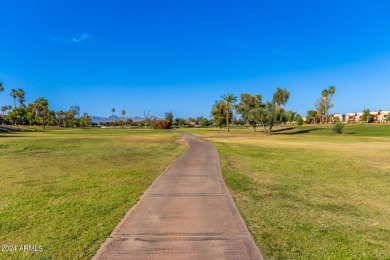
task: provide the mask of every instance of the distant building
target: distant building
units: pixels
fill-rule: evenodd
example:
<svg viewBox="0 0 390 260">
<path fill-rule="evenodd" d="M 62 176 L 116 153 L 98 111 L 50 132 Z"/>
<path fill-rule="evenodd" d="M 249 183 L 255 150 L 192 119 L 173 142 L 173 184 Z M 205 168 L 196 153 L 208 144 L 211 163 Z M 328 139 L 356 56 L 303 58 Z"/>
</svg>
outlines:
<svg viewBox="0 0 390 260">
<path fill-rule="evenodd" d="M 345 114 L 337 113 L 333 115 L 333 119 L 334 121 L 339 120 L 342 122 L 347 123 L 363 123 L 360 118 L 363 116 L 363 112 L 358 113 L 353 112 Z M 390 110 L 383 111 L 381 110 L 376 111 L 370 112 L 374 119 L 374 122 L 381 123 L 386 123 L 387 121 L 386 119 L 390 112 Z"/>
</svg>

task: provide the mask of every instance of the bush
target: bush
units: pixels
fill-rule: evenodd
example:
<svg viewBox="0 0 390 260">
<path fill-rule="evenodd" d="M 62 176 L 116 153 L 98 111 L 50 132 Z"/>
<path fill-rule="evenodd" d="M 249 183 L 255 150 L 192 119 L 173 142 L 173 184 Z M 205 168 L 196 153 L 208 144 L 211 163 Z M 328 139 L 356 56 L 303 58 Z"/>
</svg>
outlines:
<svg viewBox="0 0 390 260">
<path fill-rule="evenodd" d="M 299 126 L 303 125 L 304 122 L 302 117 L 298 115 L 296 119 L 296 121 L 298 125 Z"/>
<path fill-rule="evenodd" d="M 153 130 L 154 129 L 170 129 L 171 124 L 170 121 L 166 120 L 157 120 L 152 123 Z"/>
<path fill-rule="evenodd" d="M 342 122 L 338 121 L 333 125 L 333 126 L 332 130 L 337 134 L 342 134 L 343 132 L 343 130 L 344 126 Z"/>
</svg>

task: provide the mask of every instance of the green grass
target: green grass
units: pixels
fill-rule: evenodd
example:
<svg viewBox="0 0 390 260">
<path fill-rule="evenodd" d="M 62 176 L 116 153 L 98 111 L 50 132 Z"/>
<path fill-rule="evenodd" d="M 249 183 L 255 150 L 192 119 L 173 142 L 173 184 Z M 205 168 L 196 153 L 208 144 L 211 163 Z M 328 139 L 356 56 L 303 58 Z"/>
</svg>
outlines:
<svg viewBox="0 0 390 260">
<path fill-rule="evenodd" d="M 338 136 L 332 132 L 331 127 L 319 127 L 313 126 L 295 127 L 285 130 L 280 128 L 271 136 L 265 136 L 262 132 L 252 133 L 250 129 L 235 128 L 228 134 L 225 130 L 211 129 L 193 129 L 189 131 L 215 144 L 218 150 L 224 179 L 239 209 L 264 257 L 270 259 L 390 259 L 390 125 L 353 125 L 344 127 L 344 134 Z"/>
<path fill-rule="evenodd" d="M 186 149 L 175 140 L 180 138 L 179 134 L 169 131 L 114 129 L 72 129 L 70 130 L 51 130 L 44 132 L 30 132 L 0 133 L 0 163 L 1 167 L 0 184 L 0 245 L 35 245 L 44 247 L 42 252 L 0 252 L 0 259 L 36 258 L 41 259 L 89 259 L 123 217 L 127 210 L 135 204 L 144 191 L 167 166 Z"/>
</svg>

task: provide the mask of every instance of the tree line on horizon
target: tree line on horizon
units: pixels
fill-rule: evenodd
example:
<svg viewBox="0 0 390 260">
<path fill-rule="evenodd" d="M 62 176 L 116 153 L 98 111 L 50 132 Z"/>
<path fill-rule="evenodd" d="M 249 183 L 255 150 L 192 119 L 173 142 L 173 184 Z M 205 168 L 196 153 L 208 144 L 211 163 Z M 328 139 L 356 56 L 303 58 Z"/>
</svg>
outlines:
<svg viewBox="0 0 390 260">
<path fill-rule="evenodd" d="M 91 118 L 87 113 L 83 113 L 80 117 L 80 106 L 72 105 L 69 110 L 65 111 L 61 110 L 58 111 L 50 110 L 48 100 L 42 97 L 37 98 L 33 103 L 25 104 L 25 92 L 22 88 L 17 89 L 11 89 L 10 94 L 14 102 L 14 106 L 8 105 L 1 106 L 1 110 L 5 120 L 9 122 L 13 125 L 19 124 L 20 125 L 41 125 L 44 129 L 46 125 L 54 126 L 67 127 L 88 126 L 92 124 Z M 4 92 L 4 86 L 0 81 L 0 92 Z"/>
</svg>

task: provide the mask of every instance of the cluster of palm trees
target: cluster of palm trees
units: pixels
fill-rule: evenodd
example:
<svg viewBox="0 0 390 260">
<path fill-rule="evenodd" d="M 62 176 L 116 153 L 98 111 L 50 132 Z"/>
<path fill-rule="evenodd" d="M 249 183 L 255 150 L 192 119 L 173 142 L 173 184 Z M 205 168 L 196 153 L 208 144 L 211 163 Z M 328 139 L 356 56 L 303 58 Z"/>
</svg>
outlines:
<svg viewBox="0 0 390 260">
<path fill-rule="evenodd" d="M 42 97 L 37 98 L 34 102 L 27 105 L 24 104 L 25 100 L 25 92 L 22 88 L 17 89 L 11 89 L 10 95 L 14 100 L 14 107 L 10 106 L 11 105 L 2 106 L 1 109 L 4 119 L 15 124 L 43 125 L 44 129 L 46 125 L 60 126 L 63 127 L 86 126 L 91 125 L 92 121 L 88 114 L 86 113 L 79 117 L 80 106 L 73 105 L 68 111 L 58 111 L 50 110 L 48 100 Z M 4 91 L 3 85 L 0 81 L 0 92 Z M 16 105 L 18 101 L 19 106 Z"/>
</svg>

